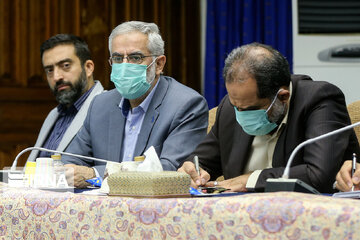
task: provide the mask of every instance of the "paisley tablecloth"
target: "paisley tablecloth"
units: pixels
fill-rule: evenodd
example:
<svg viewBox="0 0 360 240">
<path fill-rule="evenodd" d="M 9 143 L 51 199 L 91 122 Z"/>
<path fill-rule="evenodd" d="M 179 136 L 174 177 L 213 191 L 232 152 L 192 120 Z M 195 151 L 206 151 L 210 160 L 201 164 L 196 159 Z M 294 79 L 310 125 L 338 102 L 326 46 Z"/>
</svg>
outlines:
<svg viewBox="0 0 360 240">
<path fill-rule="evenodd" d="M 23 188 L 11 188 L 0 182 L 0 239 L 211 239 L 291 239 L 355 239 L 360 238 L 360 200 L 340 199 L 325 196 L 285 192 L 271 193 L 257 193 L 225 197 L 187 198 L 147 199 L 100 196 L 93 196 L 70 193 L 61 193 Z"/>
</svg>

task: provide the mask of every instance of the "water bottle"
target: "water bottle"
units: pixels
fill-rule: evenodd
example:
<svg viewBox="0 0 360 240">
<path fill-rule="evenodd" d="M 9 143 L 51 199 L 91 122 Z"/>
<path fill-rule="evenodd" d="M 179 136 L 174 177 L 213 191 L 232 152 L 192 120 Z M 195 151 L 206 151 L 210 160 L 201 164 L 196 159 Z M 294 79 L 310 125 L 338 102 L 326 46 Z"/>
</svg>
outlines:
<svg viewBox="0 0 360 240">
<path fill-rule="evenodd" d="M 135 158 L 134 156 L 134 161 L 129 161 L 121 162 L 121 171 L 137 171 L 137 167 L 144 161 L 145 157 L 143 156 L 136 156 Z"/>
<path fill-rule="evenodd" d="M 56 181 L 56 186 L 54 187 L 61 188 L 67 188 L 68 186 L 66 179 L 66 170 L 61 160 L 61 155 L 57 154 L 55 155 L 51 155 L 51 157 L 53 160 L 53 168 Z"/>
</svg>

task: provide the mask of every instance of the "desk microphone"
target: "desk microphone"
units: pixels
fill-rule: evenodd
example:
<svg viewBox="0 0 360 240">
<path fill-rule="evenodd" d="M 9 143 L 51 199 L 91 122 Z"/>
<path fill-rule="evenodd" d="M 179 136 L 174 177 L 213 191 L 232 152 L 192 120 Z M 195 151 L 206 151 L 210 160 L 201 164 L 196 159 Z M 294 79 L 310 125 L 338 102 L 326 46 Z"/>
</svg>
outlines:
<svg viewBox="0 0 360 240">
<path fill-rule="evenodd" d="M 31 150 L 36 150 L 48 152 L 53 152 L 51 153 L 66 155 L 75 157 L 82 158 L 90 160 L 102 162 L 106 163 L 110 161 L 108 160 L 91 157 L 75 154 L 70 153 L 66 152 L 62 152 L 60 151 L 54 150 L 38 147 L 30 147 L 23 150 L 18 154 L 13 162 L 11 169 L 9 170 L 14 171 L 15 171 L 19 157 L 24 153 Z"/>
<path fill-rule="evenodd" d="M 10 175 L 11 174 L 15 179 L 17 174 L 20 178 L 20 176 L 25 172 L 20 170 L 16 170 L 18 160 L 21 155 L 26 152 L 32 150 L 36 150 L 50 152 L 57 154 L 67 155 L 70 156 L 87 159 L 106 163 L 110 161 L 108 160 L 102 159 L 75 154 L 54 150 L 38 147 L 30 147 L 23 150 L 18 154 L 13 162 L 11 167 L 10 169 L 0 170 L 0 181 L 5 182 L 7 182 Z"/>
<path fill-rule="evenodd" d="M 298 145 L 292 152 L 287 163 L 283 174 L 281 178 L 271 178 L 267 179 L 266 183 L 265 192 L 288 191 L 311 193 L 321 194 L 317 190 L 299 179 L 289 179 L 289 173 L 291 164 L 297 152 L 304 146 L 322 139 L 345 131 L 353 128 L 360 125 L 360 121 L 356 123 L 352 124 L 344 127 L 316 137 L 307 140 Z"/>
</svg>

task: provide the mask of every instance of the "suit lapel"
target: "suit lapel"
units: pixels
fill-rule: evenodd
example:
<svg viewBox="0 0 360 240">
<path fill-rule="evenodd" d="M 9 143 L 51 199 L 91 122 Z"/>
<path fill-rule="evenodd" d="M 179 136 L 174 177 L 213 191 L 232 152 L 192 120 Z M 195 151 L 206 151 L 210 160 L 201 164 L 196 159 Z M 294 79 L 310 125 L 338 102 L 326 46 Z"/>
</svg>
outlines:
<svg viewBox="0 0 360 240">
<path fill-rule="evenodd" d="M 141 130 L 138 137 L 134 153 L 134 156 L 138 156 L 144 154 L 142 153 L 148 149 L 145 149 L 148 144 L 149 139 L 154 126 L 160 114 L 158 110 L 159 106 L 160 107 L 168 89 L 169 85 L 168 81 L 167 81 L 160 76 L 159 82 L 148 109 L 145 115 L 142 125 Z"/>
<path fill-rule="evenodd" d="M 42 147 L 48 135 L 55 123 L 57 119 L 59 114 L 57 108 L 54 108 L 48 115 L 44 122 L 42 127 L 38 136 L 38 138 L 35 144 L 36 147 Z M 27 160 L 28 161 L 35 161 L 37 156 L 38 156 L 39 151 L 37 150 L 33 150 L 30 154 Z"/>
<path fill-rule="evenodd" d="M 121 161 L 120 159 L 120 155 L 123 142 L 124 131 L 125 125 L 125 119 L 119 107 L 119 105 L 121 98 L 120 94 L 118 94 L 119 98 L 117 98 L 114 102 L 110 103 L 113 104 L 112 110 L 109 115 L 109 121 L 108 134 L 109 138 L 107 142 L 108 144 L 108 149 L 107 157 L 108 155 L 108 160 L 117 162 Z"/>
<path fill-rule="evenodd" d="M 285 139 L 288 135 L 287 130 L 288 132 L 288 129 L 286 125 L 280 134 L 280 135 L 277 141 L 274 151 L 272 162 L 272 167 L 276 168 L 277 167 L 281 167 L 285 166 L 289 155 L 286 151 L 284 143 L 292 144 L 289 142 L 291 141 L 286 141 Z"/>
<path fill-rule="evenodd" d="M 44 143 L 49 133 L 52 129 L 54 125 L 55 124 L 59 114 L 57 108 L 54 108 L 49 114 L 48 118 L 45 120 L 44 125 L 39 134 L 38 141 L 37 139 L 36 146 L 42 146 Z"/>
<path fill-rule="evenodd" d="M 239 124 L 238 125 L 236 121 L 236 127 L 234 128 L 233 135 L 234 137 L 233 142 L 233 146 L 231 147 L 231 151 L 229 155 L 229 164 L 227 165 L 231 168 L 227 170 L 231 173 L 232 177 L 236 177 L 239 173 L 243 173 L 246 165 L 248 161 L 249 157 L 250 150 L 253 140 L 254 137 L 244 133 L 241 128 Z"/>
</svg>

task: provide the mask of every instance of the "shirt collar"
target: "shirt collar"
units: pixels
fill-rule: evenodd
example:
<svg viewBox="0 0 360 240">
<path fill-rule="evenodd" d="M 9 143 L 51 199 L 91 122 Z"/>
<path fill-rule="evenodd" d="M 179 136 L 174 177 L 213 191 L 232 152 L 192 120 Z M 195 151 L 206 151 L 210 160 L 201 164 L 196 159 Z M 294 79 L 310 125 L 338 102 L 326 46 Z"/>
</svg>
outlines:
<svg viewBox="0 0 360 240">
<path fill-rule="evenodd" d="M 141 108 L 144 112 L 146 112 L 149 106 L 155 92 L 160 81 L 160 77 L 159 76 L 159 80 L 149 94 L 137 108 Z M 120 102 L 119 105 L 118 105 L 121 110 L 124 117 L 126 117 L 131 108 L 129 100 L 122 97 Z"/>
</svg>

